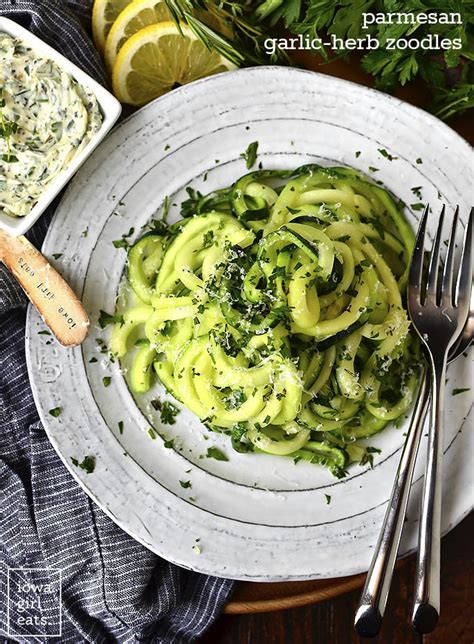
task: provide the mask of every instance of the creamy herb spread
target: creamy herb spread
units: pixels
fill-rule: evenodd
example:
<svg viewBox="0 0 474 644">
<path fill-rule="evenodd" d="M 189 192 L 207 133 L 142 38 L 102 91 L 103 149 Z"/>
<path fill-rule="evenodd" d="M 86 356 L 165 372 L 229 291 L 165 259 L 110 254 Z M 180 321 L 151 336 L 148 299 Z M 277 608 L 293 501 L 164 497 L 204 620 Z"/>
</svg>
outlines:
<svg viewBox="0 0 474 644">
<path fill-rule="evenodd" d="M 47 187 L 69 164 L 73 158 L 81 152 L 101 126 L 102 116 L 95 96 L 77 82 L 55 62 L 39 56 L 25 43 L 1 32 L 0 40 L 0 209 L 12 216 L 23 216 L 29 213 Z"/>
</svg>

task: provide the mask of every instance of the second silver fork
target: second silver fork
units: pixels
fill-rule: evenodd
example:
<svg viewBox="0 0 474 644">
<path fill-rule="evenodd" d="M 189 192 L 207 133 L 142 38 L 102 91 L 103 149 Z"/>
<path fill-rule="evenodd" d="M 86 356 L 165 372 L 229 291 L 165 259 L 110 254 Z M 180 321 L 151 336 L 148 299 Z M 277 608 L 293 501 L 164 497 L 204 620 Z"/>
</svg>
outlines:
<svg viewBox="0 0 474 644">
<path fill-rule="evenodd" d="M 419 529 L 418 555 L 416 568 L 415 593 L 412 622 L 418 633 L 429 633 L 435 628 L 439 615 L 440 593 L 440 562 L 442 463 L 444 440 L 444 407 L 446 364 L 449 350 L 457 339 L 468 318 L 472 275 L 472 235 L 473 215 L 472 210 L 465 232 L 456 285 L 454 275 L 454 265 L 458 208 L 454 215 L 448 247 L 443 270 L 440 264 L 440 251 L 443 222 L 445 210 L 443 206 L 431 252 L 425 289 L 423 286 L 423 264 L 428 208 L 424 213 L 420 226 L 410 269 L 408 285 L 408 309 L 412 322 L 422 341 L 429 364 L 431 385 L 431 410 L 427 461 L 425 473 Z"/>
<path fill-rule="evenodd" d="M 381 532 L 362 594 L 355 620 L 355 628 L 359 634 L 366 637 L 375 636 L 380 627 L 399 544 L 418 445 L 420 441 L 424 416 L 429 396 L 429 388 L 423 376 L 414 413 Z M 465 286 L 469 286 L 471 271 L 472 219 L 466 230 L 456 295 L 453 289 L 454 240 L 457 217 L 456 211 L 442 282 L 441 294 L 432 278 L 438 279 L 441 231 L 444 207 L 431 255 L 428 283 L 432 303 L 440 314 L 449 317 L 448 309 L 441 305 L 441 299 L 449 300 L 449 308 L 455 307 L 458 311 L 445 321 L 451 321 L 452 325 L 447 334 L 443 331 L 439 349 L 446 340 L 445 353 L 451 348 L 450 357 L 451 361 L 459 352 L 453 344 L 463 325 L 464 312 L 463 307 L 470 301 Z M 432 513 L 428 508 L 435 509 L 431 503 L 424 502 L 420 524 L 420 550 L 417 566 L 414 618 L 415 627 L 424 632 L 434 629 L 439 611 L 439 544 L 440 520 L 440 481 L 438 481 L 437 502 L 438 512 Z M 421 222 L 412 265 L 415 275 L 411 274 L 412 279 L 416 278 L 414 299 L 419 307 L 428 305 L 428 301 L 423 296 L 421 279 L 427 212 L 426 210 Z M 438 456 L 428 463 L 427 471 L 436 465 L 437 475 L 442 476 L 439 461 L 442 454 L 442 440 L 438 431 L 437 444 Z M 426 531 L 430 534 L 431 542 L 436 541 L 438 545 L 428 550 L 434 555 L 433 560 L 421 544 L 426 542 Z M 443 324 L 434 327 L 435 344 Z M 426 527 L 426 520 L 432 525 L 433 519 L 439 530 L 433 525 L 434 532 Z M 429 494 L 427 487 L 428 475 L 425 479 L 425 492 Z M 428 601 L 417 601 L 428 596 Z M 424 344 L 427 337 L 421 337 Z M 433 484 L 429 488 L 433 494 Z M 427 309 L 420 313 L 426 315 Z M 417 318 L 421 318 L 419 309 Z M 448 338 L 452 330 L 452 339 Z"/>
</svg>

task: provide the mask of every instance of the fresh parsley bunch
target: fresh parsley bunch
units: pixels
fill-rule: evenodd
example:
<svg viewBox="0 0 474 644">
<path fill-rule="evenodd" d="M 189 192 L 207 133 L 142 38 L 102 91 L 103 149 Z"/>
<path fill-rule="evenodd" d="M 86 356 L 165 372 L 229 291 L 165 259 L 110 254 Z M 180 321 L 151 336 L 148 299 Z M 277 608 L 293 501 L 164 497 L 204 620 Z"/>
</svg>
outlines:
<svg viewBox="0 0 474 644">
<path fill-rule="evenodd" d="M 376 87 L 384 91 L 392 91 L 399 85 L 403 85 L 419 76 L 424 80 L 432 92 L 434 100 L 433 107 L 436 114 L 445 119 L 460 111 L 474 107 L 474 75 L 472 63 L 474 59 L 474 0 L 337 0 L 309 0 L 300 3 L 299 17 L 288 22 L 288 16 L 293 17 L 295 13 L 294 0 L 288 2 L 290 14 L 284 11 L 287 2 L 283 1 L 279 10 L 291 31 L 315 37 L 321 29 L 340 38 L 363 38 L 371 33 L 380 43 L 379 48 L 365 53 L 361 60 L 363 69 L 374 76 Z M 363 29 L 363 13 L 413 13 L 415 17 L 419 13 L 458 13 L 461 17 L 461 24 L 396 24 L 375 24 Z M 459 40 L 462 48 L 436 51 L 431 49 L 387 49 L 387 43 L 394 39 L 407 38 L 420 42 L 430 35 L 438 35 L 440 39 Z M 345 54 L 344 50 L 335 54 Z"/>
<path fill-rule="evenodd" d="M 278 36 L 278 28 L 284 28 L 294 34 L 318 39 L 320 31 L 342 39 L 363 38 L 370 34 L 379 40 L 379 48 L 363 53 L 361 64 L 364 70 L 374 76 L 376 88 L 389 92 L 421 76 L 433 94 L 433 111 L 441 118 L 446 119 L 458 112 L 474 107 L 474 73 L 472 63 L 474 59 L 474 0 L 232 0 L 165 0 L 176 21 L 186 22 L 207 47 L 215 49 L 238 65 L 267 63 L 288 64 L 286 53 L 278 50 L 271 56 L 266 54 L 264 44 L 266 38 Z M 363 13 L 460 13 L 461 24 L 373 24 L 363 29 Z M 392 39 L 404 38 L 417 39 L 419 43 L 428 36 L 437 34 L 441 38 L 461 41 L 461 48 L 436 51 L 420 47 L 413 49 L 388 49 L 387 44 Z M 198 11 L 208 13 L 214 20 L 207 24 L 195 16 Z M 336 57 L 345 56 L 348 52 L 341 50 L 332 53 Z M 332 55 L 323 49 L 322 55 L 328 60 Z"/>
</svg>

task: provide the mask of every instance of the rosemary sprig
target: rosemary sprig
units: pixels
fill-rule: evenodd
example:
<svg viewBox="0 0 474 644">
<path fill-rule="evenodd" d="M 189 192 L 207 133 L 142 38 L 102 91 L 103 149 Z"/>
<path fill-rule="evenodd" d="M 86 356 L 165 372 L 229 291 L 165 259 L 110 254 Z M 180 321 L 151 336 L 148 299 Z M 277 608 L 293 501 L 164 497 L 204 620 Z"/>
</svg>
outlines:
<svg viewBox="0 0 474 644">
<path fill-rule="evenodd" d="M 184 16 L 185 21 L 195 34 L 209 50 L 213 49 L 226 58 L 238 66 L 246 62 L 246 55 L 222 35 L 218 33 L 190 14 L 186 13 Z"/>
<path fill-rule="evenodd" d="M 266 53 L 263 43 L 268 34 L 264 28 L 258 24 L 258 18 L 254 10 L 254 3 L 249 0 L 215 0 L 205 3 L 198 0 L 165 0 L 171 15 L 179 27 L 179 22 L 187 24 L 201 41 L 209 50 L 213 49 L 238 66 L 245 65 L 273 63 L 288 64 L 289 60 L 284 51 L 278 49 L 272 56 Z M 206 14 L 211 20 L 212 26 L 206 24 Z M 214 26 L 215 24 L 222 25 L 221 30 Z"/>
</svg>

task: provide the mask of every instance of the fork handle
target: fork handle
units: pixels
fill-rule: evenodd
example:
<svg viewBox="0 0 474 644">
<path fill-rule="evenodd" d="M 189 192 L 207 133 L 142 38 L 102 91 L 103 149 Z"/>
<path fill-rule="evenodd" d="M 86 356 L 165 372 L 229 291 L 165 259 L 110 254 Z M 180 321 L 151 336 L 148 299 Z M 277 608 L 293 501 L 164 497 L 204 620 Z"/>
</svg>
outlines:
<svg viewBox="0 0 474 644">
<path fill-rule="evenodd" d="M 446 355 L 443 359 L 436 360 L 431 358 L 432 365 L 431 374 L 431 419 L 428 437 L 428 451 L 424 481 L 419 530 L 419 544 L 416 567 L 414 601 L 412 619 L 413 626 L 418 633 L 425 634 L 434 630 L 438 621 L 440 606 L 440 551 L 441 529 L 442 471 L 443 448 L 444 442 L 444 397 L 446 366 Z"/>
<path fill-rule="evenodd" d="M 418 395 L 411 422 L 401 456 L 390 499 L 387 507 L 381 532 L 374 553 L 361 596 L 355 618 L 354 626 L 357 633 L 362 637 L 374 637 L 379 632 L 388 596 L 404 523 L 416 458 L 421 438 L 429 400 L 429 389 L 425 369 L 422 375 Z"/>
</svg>

